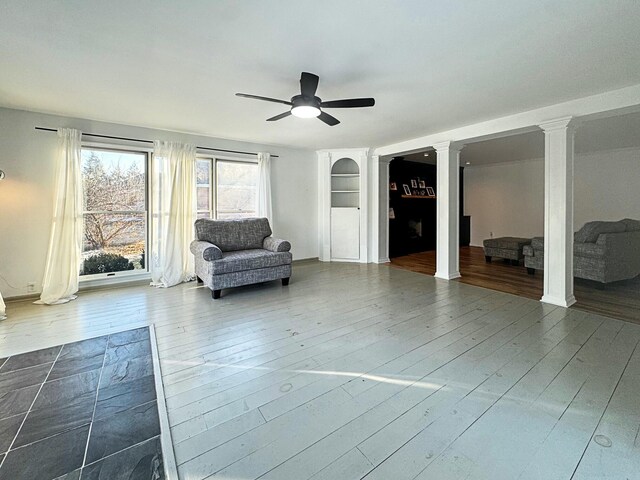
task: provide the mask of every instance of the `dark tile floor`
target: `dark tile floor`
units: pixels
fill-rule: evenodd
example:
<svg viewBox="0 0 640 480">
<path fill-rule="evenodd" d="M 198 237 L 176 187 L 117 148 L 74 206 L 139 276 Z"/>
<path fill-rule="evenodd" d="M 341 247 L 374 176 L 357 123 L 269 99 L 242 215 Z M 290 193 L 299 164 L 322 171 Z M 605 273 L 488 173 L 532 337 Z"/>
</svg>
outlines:
<svg viewBox="0 0 640 480">
<path fill-rule="evenodd" d="M 149 480 L 164 479 L 160 437 L 160 431 L 149 330 L 145 327 L 119 333 L 0 359 L 0 480 L 106 479 Z"/>
</svg>

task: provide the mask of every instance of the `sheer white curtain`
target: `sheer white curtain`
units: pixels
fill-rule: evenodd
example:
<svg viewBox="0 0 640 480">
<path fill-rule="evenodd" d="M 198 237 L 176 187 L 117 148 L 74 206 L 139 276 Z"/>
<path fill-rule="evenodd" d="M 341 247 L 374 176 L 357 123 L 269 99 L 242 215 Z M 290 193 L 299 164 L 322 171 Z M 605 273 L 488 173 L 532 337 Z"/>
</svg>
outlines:
<svg viewBox="0 0 640 480">
<path fill-rule="evenodd" d="M 57 162 L 56 185 L 53 214 L 53 220 L 43 282 L 43 287 L 40 299 L 37 303 L 46 304 L 54 304 L 65 303 L 76 298 L 75 294 L 78 290 L 79 272 L 81 261 L 83 226 L 82 220 L 83 200 L 81 155 L 81 132 L 76 129 L 58 129 L 59 149 Z"/>
<path fill-rule="evenodd" d="M 271 192 L 270 167 L 270 154 L 261 152 L 262 153 L 258 153 L 258 178 L 257 199 L 256 212 L 258 217 L 265 217 L 268 219 L 271 226 L 273 229 L 273 222 Z"/>
<path fill-rule="evenodd" d="M 196 146 L 174 142 L 165 142 L 155 141 L 152 168 L 152 240 L 151 263 L 152 285 L 162 287 L 169 287 L 194 278 L 194 262 L 189 246 L 194 237 L 195 205 L 195 180 Z"/>
</svg>

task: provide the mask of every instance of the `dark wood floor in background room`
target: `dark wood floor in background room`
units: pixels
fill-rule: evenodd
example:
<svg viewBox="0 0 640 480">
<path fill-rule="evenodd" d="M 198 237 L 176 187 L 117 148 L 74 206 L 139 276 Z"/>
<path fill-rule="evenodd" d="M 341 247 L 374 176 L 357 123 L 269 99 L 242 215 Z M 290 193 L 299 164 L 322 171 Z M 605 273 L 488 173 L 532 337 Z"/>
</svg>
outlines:
<svg viewBox="0 0 640 480">
<path fill-rule="evenodd" d="M 535 275 L 528 275 L 524 266 L 515 267 L 496 259 L 490 264 L 485 263 L 483 249 L 479 247 L 460 247 L 460 269 L 462 276 L 458 281 L 468 284 L 539 300 L 543 292 L 543 271 L 537 271 Z M 604 290 L 600 290 L 592 283 L 577 278 L 575 285 L 575 294 L 577 301 L 575 308 L 640 324 L 640 277 L 630 281 L 608 284 Z M 428 251 L 390 259 L 392 266 L 429 275 L 435 274 L 435 251 Z"/>
</svg>

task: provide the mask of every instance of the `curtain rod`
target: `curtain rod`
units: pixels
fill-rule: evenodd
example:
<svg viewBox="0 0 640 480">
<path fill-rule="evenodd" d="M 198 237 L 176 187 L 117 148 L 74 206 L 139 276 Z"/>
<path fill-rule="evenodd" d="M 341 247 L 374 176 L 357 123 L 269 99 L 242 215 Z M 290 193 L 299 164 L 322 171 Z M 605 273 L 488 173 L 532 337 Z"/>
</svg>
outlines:
<svg viewBox="0 0 640 480">
<path fill-rule="evenodd" d="M 86 136 L 116 140 L 120 140 L 137 142 L 153 144 L 154 142 L 150 140 L 105 135 L 89 133 L 82 132 L 82 135 Z M 258 155 L 254 152 L 247 152 L 231 150 L 213 148 L 205 147 L 201 147 L 197 146 L 196 149 L 200 150 L 221 152 L 228 153 L 242 154 L 249 155 Z M 57 132 L 57 129 L 36 126 L 35 129 L 37 130 L 44 131 Z M 273 158 L 278 158 L 278 155 L 269 155 Z"/>
</svg>

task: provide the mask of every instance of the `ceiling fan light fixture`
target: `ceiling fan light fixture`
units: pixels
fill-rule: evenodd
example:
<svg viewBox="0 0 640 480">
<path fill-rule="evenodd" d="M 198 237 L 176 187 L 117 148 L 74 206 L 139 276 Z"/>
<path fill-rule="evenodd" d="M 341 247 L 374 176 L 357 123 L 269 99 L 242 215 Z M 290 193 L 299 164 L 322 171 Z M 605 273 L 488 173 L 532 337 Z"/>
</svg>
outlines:
<svg viewBox="0 0 640 480">
<path fill-rule="evenodd" d="M 294 106 L 291 110 L 291 114 L 299 118 L 312 118 L 320 116 L 321 110 L 314 106 L 302 105 L 300 106 Z"/>
<path fill-rule="evenodd" d="M 290 115 L 300 118 L 317 118 L 328 126 L 333 126 L 337 125 L 341 122 L 331 115 L 322 110 L 329 108 L 354 108 L 371 107 L 375 105 L 375 99 L 371 98 L 354 98 L 328 101 L 324 103 L 316 94 L 319 78 L 317 75 L 307 72 L 302 72 L 300 79 L 300 94 L 292 96 L 290 101 L 256 95 L 241 93 L 236 93 L 236 96 L 275 103 L 284 104 L 290 106 L 290 110 L 266 119 L 270 122 L 284 119 Z"/>
</svg>

